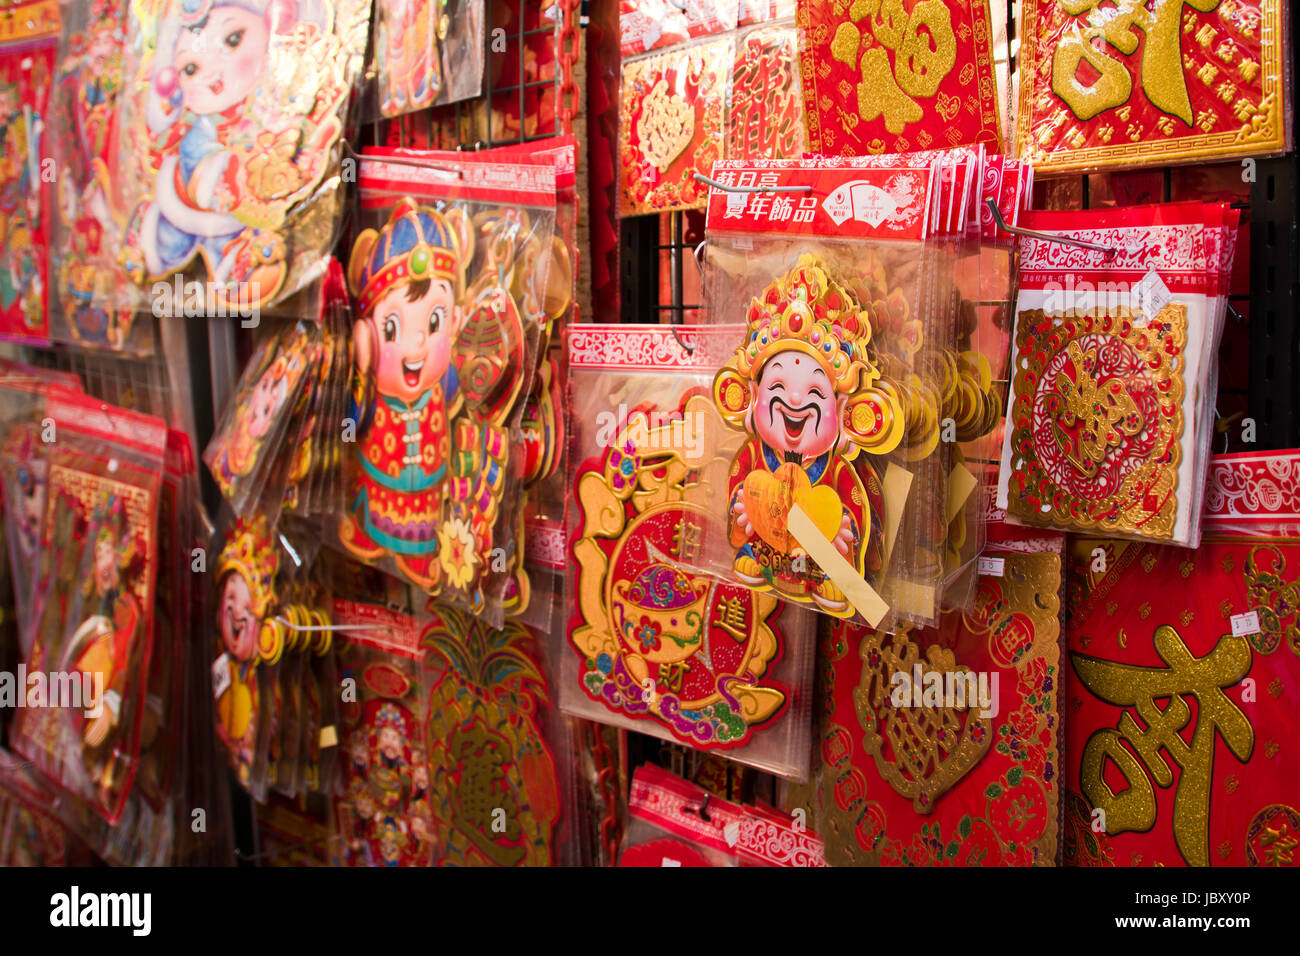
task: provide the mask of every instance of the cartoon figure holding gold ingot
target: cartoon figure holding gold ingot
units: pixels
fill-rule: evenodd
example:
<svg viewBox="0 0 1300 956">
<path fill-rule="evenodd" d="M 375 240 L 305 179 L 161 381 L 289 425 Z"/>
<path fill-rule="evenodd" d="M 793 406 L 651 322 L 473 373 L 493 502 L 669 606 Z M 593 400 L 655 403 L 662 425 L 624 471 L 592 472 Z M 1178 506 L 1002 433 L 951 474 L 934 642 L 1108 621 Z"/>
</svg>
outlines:
<svg viewBox="0 0 1300 956">
<path fill-rule="evenodd" d="M 850 617 L 855 609 L 789 531 L 789 510 L 796 504 L 861 577 L 878 570 L 882 564 L 880 484 L 870 464 L 858 453 L 885 454 L 895 448 L 903 435 L 903 415 L 894 397 L 873 386 L 880 374 L 865 352 L 872 333 L 870 315 L 807 254 L 748 305 L 746 339 L 714 379 L 713 398 L 726 421 L 750 435 L 733 462 L 729 480 L 729 540 L 737 550 L 732 569 L 736 578 L 753 589 L 775 589 L 789 599 L 810 603 L 835 616 Z"/>
</svg>

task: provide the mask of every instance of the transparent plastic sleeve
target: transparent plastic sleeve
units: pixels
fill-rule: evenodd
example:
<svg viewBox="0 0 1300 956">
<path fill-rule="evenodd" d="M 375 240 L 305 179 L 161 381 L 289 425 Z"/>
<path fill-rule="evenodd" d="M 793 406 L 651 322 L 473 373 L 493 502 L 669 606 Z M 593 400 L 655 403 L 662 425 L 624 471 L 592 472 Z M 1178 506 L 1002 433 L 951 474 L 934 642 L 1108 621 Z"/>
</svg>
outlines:
<svg viewBox="0 0 1300 956">
<path fill-rule="evenodd" d="M 349 283 L 356 302 L 353 336 L 354 374 L 350 416 L 356 423 L 356 441 L 350 444 L 347 511 L 339 524 L 337 541 L 356 558 L 381 566 L 430 595 L 480 614 L 497 627 L 522 598 L 520 425 L 546 321 L 545 307 L 555 213 L 555 168 L 549 158 L 476 156 L 377 149 L 364 156 L 361 173 L 363 230 L 354 242 L 348 266 Z"/>
<path fill-rule="evenodd" d="M 808 767 L 814 624 L 810 615 L 731 581 L 690 569 L 723 514 L 691 501 L 697 489 L 724 487 L 729 460 L 724 439 L 727 430 L 707 395 L 712 372 L 738 333 L 737 328 L 606 325 L 576 325 L 569 330 L 569 500 L 567 546 L 571 555 L 568 628 L 552 631 L 562 710 L 712 752 L 775 774 L 804 779 Z"/>
</svg>

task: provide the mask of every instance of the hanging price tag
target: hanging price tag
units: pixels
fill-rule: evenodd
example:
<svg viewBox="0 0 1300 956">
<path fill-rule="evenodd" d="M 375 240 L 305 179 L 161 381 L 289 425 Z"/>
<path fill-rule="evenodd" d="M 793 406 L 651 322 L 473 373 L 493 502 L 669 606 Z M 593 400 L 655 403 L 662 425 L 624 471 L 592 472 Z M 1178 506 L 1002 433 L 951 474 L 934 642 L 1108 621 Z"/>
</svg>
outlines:
<svg viewBox="0 0 1300 956">
<path fill-rule="evenodd" d="M 1260 633 L 1261 629 L 1257 612 L 1253 610 L 1248 612 L 1232 615 L 1230 621 L 1233 636 L 1246 636 Z"/>
<path fill-rule="evenodd" d="M 1172 294 L 1155 269 L 1150 269 L 1134 289 L 1141 313 L 1147 321 L 1154 319 L 1172 299 Z"/>
<path fill-rule="evenodd" d="M 219 698 L 230 686 L 231 680 L 228 654 L 224 653 L 212 664 L 213 698 Z"/>
<path fill-rule="evenodd" d="M 1005 558 L 999 557 L 980 556 L 978 559 L 977 570 L 980 575 L 996 577 L 1003 577 L 1005 572 Z"/>
</svg>

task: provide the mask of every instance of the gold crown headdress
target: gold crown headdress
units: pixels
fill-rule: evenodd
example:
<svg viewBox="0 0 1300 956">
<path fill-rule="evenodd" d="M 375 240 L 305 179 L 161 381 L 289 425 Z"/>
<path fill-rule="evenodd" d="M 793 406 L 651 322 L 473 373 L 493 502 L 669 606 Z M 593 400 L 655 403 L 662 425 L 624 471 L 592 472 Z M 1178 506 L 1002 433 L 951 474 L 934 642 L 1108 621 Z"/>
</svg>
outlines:
<svg viewBox="0 0 1300 956">
<path fill-rule="evenodd" d="M 874 387 L 881 374 L 867 354 L 872 332 L 870 315 L 844 287 L 830 278 L 813 256 L 804 253 L 787 273 L 775 279 L 759 297 L 752 298 L 746 314 L 746 339 L 714 378 L 713 397 L 723 417 L 734 426 L 743 428 L 752 406 L 762 369 L 770 359 L 783 352 L 796 351 L 817 361 L 826 373 L 837 394 L 848 398 L 841 429 L 850 443 L 847 453 L 851 459 L 859 448 L 874 454 L 888 454 L 901 440 L 903 420 L 900 407 L 892 394 Z"/>
<path fill-rule="evenodd" d="M 260 619 L 265 619 L 276 601 L 274 582 L 278 567 L 278 554 L 269 535 L 265 516 L 260 515 L 250 521 L 239 519 L 228 533 L 226 543 L 219 556 L 217 568 L 217 581 L 222 580 L 228 571 L 239 573 L 248 584 L 253 612 Z"/>
</svg>

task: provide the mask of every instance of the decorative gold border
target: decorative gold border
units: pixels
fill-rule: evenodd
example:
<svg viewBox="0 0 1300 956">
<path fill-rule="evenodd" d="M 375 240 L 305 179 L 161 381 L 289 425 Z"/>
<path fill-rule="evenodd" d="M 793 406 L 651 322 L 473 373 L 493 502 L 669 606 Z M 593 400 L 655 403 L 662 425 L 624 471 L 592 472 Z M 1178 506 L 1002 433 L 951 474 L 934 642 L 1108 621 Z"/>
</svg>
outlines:
<svg viewBox="0 0 1300 956">
<path fill-rule="evenodd" d="M 1042 175 L 1057 175 L 1095 170 L 1103 166 L 1134 168 L 1278 153 L 1286 149 L 1284 56 L 1279 0 L 1265 0 L 1260 6 L 1260 58 L 1262 77 L 1260 104 L 1273 103 L 1263 137 L 1240 141 L 1240 130 L 1139 142 L 1077 150 L 1073 149 L 1046 152 L 1034 149 L 1032 131 L 1036 117 L 1032 108 L 1034 93 L 1033 77 L 1038 65 L 1034 57 L 1039 48 L 1034 42 L 1022 45 L 1020 69 L 1020 95 L 1015 134 L 1016 156 L 1034 164 L 1035 172 Z M 1048 0 L 1024 0 L 1021 37 L 1035 37 L 1037 7 Z"/>
</svg>

